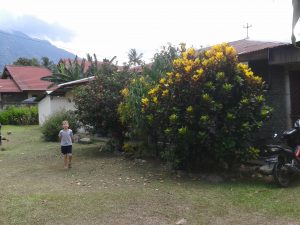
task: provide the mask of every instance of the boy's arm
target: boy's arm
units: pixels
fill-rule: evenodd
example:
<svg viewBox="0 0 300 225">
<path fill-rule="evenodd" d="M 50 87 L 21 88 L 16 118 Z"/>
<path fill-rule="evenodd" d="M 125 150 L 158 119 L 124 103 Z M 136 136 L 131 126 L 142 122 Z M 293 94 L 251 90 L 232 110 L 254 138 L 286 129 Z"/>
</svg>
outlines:
<svg viewBox="0 0 300 225">
<path fill-rule="evenodd" d="M 72 142 L 74 143 L 74 137 L 72 129 L 70 134 Z"/>
<path fill-rule="evenodd" d="M 58 135 L 59 139 L 59 141 L 61 141 L 61 137 L 62 139 L 61 134 L 61 130 Z"/>
</svg>

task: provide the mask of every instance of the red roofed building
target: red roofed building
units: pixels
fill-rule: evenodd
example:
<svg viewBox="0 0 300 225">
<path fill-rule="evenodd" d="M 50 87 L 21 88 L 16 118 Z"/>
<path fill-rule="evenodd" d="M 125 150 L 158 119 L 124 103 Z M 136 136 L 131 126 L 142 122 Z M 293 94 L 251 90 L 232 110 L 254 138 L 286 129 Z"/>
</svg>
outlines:
<svg viewBox="0 0 300 225">
<path fill-rule="evenodd" d="M 24 100 L 28 98 L 35 97 L 44 93 L 48 88 L 51 83 L 50 82 L 41 80 L 41 78 L 47 76 L 51 75 L 51 71 L 46 68 L 41 67 L 27 66 L 21 66 L 7 65 L 4 69 L 3 74 L 0 80 L 0 110 L 9 105 L 18 105 Z"/>
</svg>

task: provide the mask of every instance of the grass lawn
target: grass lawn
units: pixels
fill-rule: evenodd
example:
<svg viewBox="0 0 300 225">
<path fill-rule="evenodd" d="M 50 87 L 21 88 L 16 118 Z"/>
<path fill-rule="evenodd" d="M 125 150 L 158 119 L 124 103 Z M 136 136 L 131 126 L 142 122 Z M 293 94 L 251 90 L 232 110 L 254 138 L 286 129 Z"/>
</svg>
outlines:
<svg viewBox="0 0 300 225">
<path fill-rule="evenodd" d="M 187 224 L 218 224 L 222 225 L 231 224 L 278 224 L 300 224 L 300 181 L 296 182 L 290 187 L 286 189 L 277 188 L 274 184 L 259 180 L 243 180 L 217 183 L 213 183 L 197 178 L 184 178 L 173 175 L 157 163 L 151 162 L 142 163 L 126 160 L 121 156 L 104 154 L 99 151 L 100 143 L 86 145 L 74 144 L 74 156 L 73 169 L 63 170 L 63 160 L 60 154 L 59 143 L 42 142 L 39 126 L 2 126 L 2 134 L 8 138 L 8 142 L 4 141 L 0 153 L 0 224 L 7 225 L 45 225 L 91 225 L 95 224 L 116 225 L 171 225 L 183 218 L 187 219 Z M 12 135 L 6 135 L 7 131 L 11 131 Z"/>
</svg>

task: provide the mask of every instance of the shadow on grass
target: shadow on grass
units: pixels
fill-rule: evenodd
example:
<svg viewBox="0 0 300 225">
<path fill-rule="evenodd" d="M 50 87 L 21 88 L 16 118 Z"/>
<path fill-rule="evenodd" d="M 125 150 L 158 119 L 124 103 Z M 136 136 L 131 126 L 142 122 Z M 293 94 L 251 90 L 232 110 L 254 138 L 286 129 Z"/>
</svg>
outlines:
<svg viewBox="0 0 300 225">
<path fill-rule="evenodd" d="M 275 182 L 272 176 L 252 177 L 251 176 L 227 178 L 220 182 L 210 181 L 209 176 L 215 176 L 218 174 L 205 174 L 206 178 L 203 178 L 203 173 L 199 173 L 191 175 L 190 177 L 188 173 L 182 176 L 178 176 L 174 170 L 165 167 L 163 162 L 155 160 L 149 160 L 145 163 L 139 163 L 134 160 L 123 158 L 127 161 L 132 164 L 131 169 L 142 176 L 146 175 L 144 173 L 151 174 L 152 179 L 165 179 L 171 181 L 180 182 L 195 186 L 202 185 L 204 184 L 211 187 L 218 186 L 229 186 L 227 187 L 238 186 L 251 188 L 270 189 L 281 189 Z M 89 145 L 81 144 L 76 144 L 74 151 L 77 157 L 96 159 L 110 159 L 124 157 L 120 154 L 116 153 L 101 151 L 101 147 L 103 146 L 103 143 L 94 143 Z M 300 185 L 300 176 L 299 175 L 291 177 L 291 185 L 287 188 L 298 188 Z"/>
<path fill-rule="evenodd" d="M 102 143 L 98 143 L 94 144 L 76 144 L 74 147 L 74 151 L 78 157 L 89 158 L 113 158 L 118 157 L 121 155 L 119 154 L 112 153 L 110 152 L 106 152 L 101 150 L 103 145 Z"/>
</svg>

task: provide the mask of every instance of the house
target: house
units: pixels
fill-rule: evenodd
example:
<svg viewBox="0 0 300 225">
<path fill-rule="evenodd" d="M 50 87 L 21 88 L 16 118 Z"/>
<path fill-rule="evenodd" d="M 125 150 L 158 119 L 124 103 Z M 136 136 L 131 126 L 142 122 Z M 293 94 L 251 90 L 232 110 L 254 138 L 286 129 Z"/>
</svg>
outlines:
<svg viewBox="0 0 300 225">
<path fill-rule="evenodd" d="M 41 80 L 42 77 L 51 75 L 51 71 L 46 68 L 41 67 L 27 66 L 22 66 L 8 65 L 4 68 L 2 77 L 0 79 L 0 110 L 10 105 L 16 105 L 21 104 L 22 101 L 29 98 L 38 96 L 43 94 L 48 88 L 51 82 Z"/>
<path fill-rule="evenodd" d="M 274 109 L 273 115 L 270 121 L 266 123 L 265 127 L 267 127 L 268 133 L 281 132 L 287 128 L 291 128 L 296 119 L 300 118 L 300 49 L 295 47 L 289 43 L 256 41 L 246 39 L 228 43 L 235 48 L 238 54 L 239 61 L 247 63 L 254 73 L 262 77 L 266 84 L 266 90 L 267 104 Z"/>
<path fill-rule="evenodd" d="M 73 89 L 81 85 L 85 85 L 89 82 L 95 79 L 94 78 L 93 76 L 91 77 L 85 78 L 57 85 L 56 89 L 52 91 L 48 91 L 46 95 L 43 96 L 40 100 L 38 104 L 39 120 L 39 125 L 42 125 L 48 117 L 49 117 L 55 113 L 60 111 L 63 110 L 75 110 L 74 96 Z"/>
</svg>

